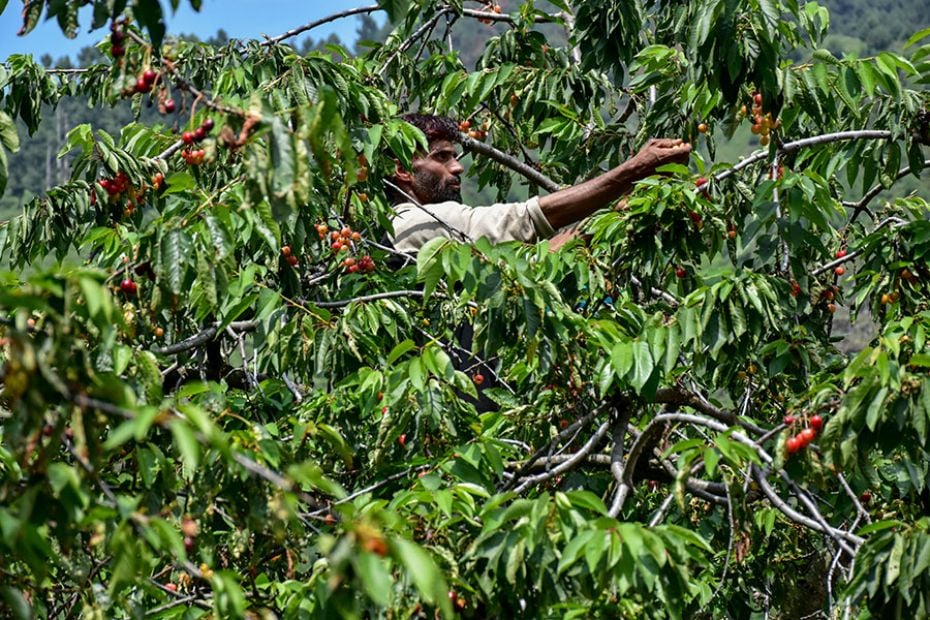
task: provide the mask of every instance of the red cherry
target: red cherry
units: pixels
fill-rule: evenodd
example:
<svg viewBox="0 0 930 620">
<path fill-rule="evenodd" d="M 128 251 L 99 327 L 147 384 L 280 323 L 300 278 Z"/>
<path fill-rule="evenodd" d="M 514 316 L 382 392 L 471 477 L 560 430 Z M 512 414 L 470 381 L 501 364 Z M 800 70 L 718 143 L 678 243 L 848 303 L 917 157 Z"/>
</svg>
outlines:
<svg viewBox="0 0 930 620">
<path fill-rule="evenodd" d="M 135 92 L 140 93 L 148 93 L 151 89 L 151 83 L 146 82 L 144 78 L 140 77 L 137 81 L 135 85 Z"/>
<path fill-rule="evenodd" d="M 122 30 L 115 29 L 111 31 L 110 41 L 111 39 L 112 44 L 117 45 L 121 43 L 125 38 L 125 34 Z"/>
<path fill-rule="evenodd" d="M 193 143 L 195 139 L 194 132 L 186 131 L 182 133 L 181 139 L 184 143 L 189 145 Z"/>
<path fill-rule="evenodd" d="M 789 454 L 793 454 L 799 451 L 802 447 L 800 437 L 789 437 L 786 443 L 787 450 Z"/>
<path fill-rule="evenodd" d="M 299 264 L 299 260 L 295 255 L 290 255 L 285 258 L 290 266 L 295 267 Z"/>
<path fill-rule="evenodd" d="M 763 96 L 759 93 L 755 93 L 753 97 L 753 100 L 755 104 L 761 106 L 763 102 Z"/>
<path fill-rule="evenodd" d="M 841 276 L 845 274 L 845 268 L 841 266 L 837 266 L 834 271 L 837 276 Z"/>
<path fill-rule="evenodd" d="M 149 85 L 153 84 L 156 80 L 158 75 L 155 71 L 151 69 L 146 69 L 142 75 L 142 79 Z"/>
<path fill-rule="evenodd" d="M 164 103 L 164 108 L 166 113 L 174 113 L 176 109 L 176 102 L 172 99 L 167 99 Z"/>
<path fill-rule="evenodd" d="M 291 255 L 291 249 L 289 245 L 286 245 L 281 248 L 281 253 L 286 257 Z"/>
<path fill-rule="evenodd" d="M 792 415 L 786 415 L 783 419 L 784 424 L 788 426 L 790 426 L 794 424 L 795 420 L 794 416 Z"/>
<path fill-rule="evenodd" d="M 398 438 L 398 443 L 402 446 L 400 447 L 404 447 L 406 443 L 406 436 L 405 434 L 401 434 Z"/>
<path fill-rule="evenodd" d="M 125 52 L 125 48 L 121 45 L 114 44 L 111 48 L 111 53 L 114 58 L 118 58 L 124 56 Z"/>
<path fill-rule="evenodd" d="M 198 142 L 204 140 L 207 134 L 206 130 L 201 126 L 195 129 L 193 133 L 194 139 Z"/>
<path fill-rule="evenodd" d="M 847 251 L 845 249 L 841 249 L 836 252 L 836 258 L 842 258 L 846 256 L 847 255 Z"/>
<path fill-rule="evenodd" d="M 700 188 L 701 186 L 705 185 L 709 182 L 708 181 L 705 177 L 701 176 L 696 181 L 696 186 Z"/>
<path fill-rule="evenodd" d="M 123 292 L 128 295 L 135 295 L 137 291 L 137 287 L 136 283 L 132 280 L 127 278 L 122 281 L 120 286 L 122 291 Z"/>
<path fill-rule="evenodd" d="M 211 132 L 215 125 L 213 118 L 206 118 L 203 122 L 201 126 L 203 127 L 206 132 Z"/>
<path fill-rule="evenodd" d="M 803 430 L 799 435 L 805 446 L 811 443 L 815 439 L 817 435 L 816 431 L 812 428 L 808 427 Z"/>
<path fill-rule="evenodd" d="M 676 276 L 680 279 L 686 277 L 687 273 L 687 271 L 682 267 L 677 267 L 675 271 Z"/>
<path fill-rule="evenodd" d="M 871 491 L 867 490 L 860 495 L 859 499 L 861 503 L 867 505 L 871 502 L 872 496 Z"/>
<path fill-rule="evenodd" d="M 176 592 L 178 588 L 178 586 L 174 583 L 169 583 L 165 585 L 166 589 L 172 592 Z"/>
<path fill-rule="evenodd" d="M 484 377 L 482 374 L 478 373 L 473 376 L 473 382 L 478 386 L 482 385 L 484 381 Z"/>
<path fill-rule="evenodd" d="M 823 427 L 823 422 L 824 424 L 823 418 L 819 415 L 814 415 L 809 419 L 810 426 L 815 432 L 819 432 Z"/>
</svg>

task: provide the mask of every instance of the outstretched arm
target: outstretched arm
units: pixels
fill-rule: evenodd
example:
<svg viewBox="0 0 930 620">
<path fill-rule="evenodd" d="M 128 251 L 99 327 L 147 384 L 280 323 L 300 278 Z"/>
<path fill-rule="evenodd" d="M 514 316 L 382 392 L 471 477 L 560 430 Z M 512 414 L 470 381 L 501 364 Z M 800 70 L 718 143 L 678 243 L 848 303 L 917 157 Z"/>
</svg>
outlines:
<svg viewBox="0 0 930 620">
<path fill-rule="evenodd" d="M 679 139 L 652 139 L 639 152 L 627 161 L 613 169 L 585 182 L 553 193 L 539 199 L 539 205 L 544 215 L 555 230 L 583 219 L 630 191 L 634 183 L 655 173 L 657 167 L 671 163 L 682 163 L 686 161 L 691 150 L 691 145 Z"/>
</svg>

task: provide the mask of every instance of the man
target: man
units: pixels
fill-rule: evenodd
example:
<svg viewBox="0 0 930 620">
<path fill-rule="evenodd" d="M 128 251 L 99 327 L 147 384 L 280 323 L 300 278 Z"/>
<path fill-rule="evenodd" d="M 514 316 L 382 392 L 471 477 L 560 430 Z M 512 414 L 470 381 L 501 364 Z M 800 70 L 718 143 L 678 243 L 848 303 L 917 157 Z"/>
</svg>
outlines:
<svg viewBox="0 0 930 620">
<path fill-rule="evenodd" d="M 409 114 L 402 118 L 422 130 L 428 140 L 429 152 L 414 157 L 411 171 L 397 165 L 389 194 L 395 202 L 394 235 L 392 242 L 398 251 L 415 252 L 432 238 L 441 237 L 470 241 L 485 237 L 493 243 L 516 240 L 530 242 L 551 238 L 555 247 L 571 238 L 571 232 L 554 236 L 557 229 L 576 223 L 629 192 L 635 182 L 654 174 L 657 168 L 665 164 L 686 162 L 692 146 L 679 139 L 655 139 L 646 144 L 638 153 L 618 167 L 582 183 L 541 197 L 534 197 L 525 202 L 478 207 L 469 207 L 461 203 L 461 175 L 464 171 L 454 145 L 461 140 L 457 125 L 450 119 L 438 116 Z"/>
</svg>

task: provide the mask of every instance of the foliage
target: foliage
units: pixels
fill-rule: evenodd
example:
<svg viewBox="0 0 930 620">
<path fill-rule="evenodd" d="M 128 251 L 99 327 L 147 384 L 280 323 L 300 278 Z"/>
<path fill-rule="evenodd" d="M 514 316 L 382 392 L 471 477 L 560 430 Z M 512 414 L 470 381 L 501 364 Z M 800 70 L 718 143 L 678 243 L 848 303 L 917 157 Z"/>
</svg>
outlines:
<svg viewBox="0 0 930 620">
<path fill-rule="evenodd" d="M 13 271 L 2 275 L 3 383 L 0 435 L 0 594 L 13 616 L 164 617 L 399 617 L 737 617 L 851 613 L 861 617 L 918 617 L 927 610 L 928 397 L 927 201 L 913 195 L 879 203 L 874 196 L 927 166 L 930 47 L 925 30 L 901 53 L 839 59 L 820 47 L 829 14 L 813 2 L 558 2 L 555 15 L 526 2 L 503 15 L 434 1 L 381 1 L 396 27 L 384 45 L 361 55 L 295 52 L 285 38 L 217 44 L 163 40 L 155 0 L 95 4 L 94 26 L 113 25 L 99 47 L 109 60 L 74 72 L 49 71 L 23 56 L 0 67 L 2 157 L 19 145 L 15 119 L 34 132 L 44 111 L 74 97 L 121 109 L 178 100 L 190 137 L 174 135 L 169 124 L 129 121 L 116 132 L 77 125 L 67 133 L 71 176 L 0 228 L 0 249 Z M 623 161 L 652 135 L 684 136 L 715 154 L 715 133 L 699 133 L 701 121 L 724 135 L 764 120 L 769 146 L 733 163 L 699 156 L 638 184 L 623 207 L 603 211 L 585 225 L 593 240 L 550 253 L 548 245 L 431 242 L 415 256 L 399 255 L 383 243 L 391 212 L 380 181 L 423 146 L 423 135 L 398 119 L 399 102 L 488 126 L 496 157 L 476 157 L 471 173 L 506 196 L 518 159 L 566 185 Z M 452 20 L 502 20 L 474 71 L 429 32 Z M 880 331 L 869 347 L 850 360 L 836 350 L 830 329 L 837 304 L 870 307 Z M 81 0 L 47 3 L 67 34 Z M 807 427 L 817 441 L 789 454 L 786 441 Z M 561 45 L 536 28 L 539 20 L 568 33 Z M 375 269 L 349 269 L 369 256 Z M 26 10 L 27 30 L 42 5 Z"/>
</svg>

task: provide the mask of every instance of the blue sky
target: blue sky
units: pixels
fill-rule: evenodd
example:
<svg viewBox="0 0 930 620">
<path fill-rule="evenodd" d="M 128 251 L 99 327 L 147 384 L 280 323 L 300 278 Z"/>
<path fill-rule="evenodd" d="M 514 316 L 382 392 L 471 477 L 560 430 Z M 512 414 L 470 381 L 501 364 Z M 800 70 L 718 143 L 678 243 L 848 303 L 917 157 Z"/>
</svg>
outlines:
<svg viewBox="0 0 930 620">
<path fill-rule="evenodd" d="M 199 14 L 191 9 L 188 0 L 183 0 L 177 14 L 171 16 L 170 5 L 166 0 L 161 1 L 168 17 L 167 24 L 168 33 L 192 33 L 204 39 L 224 28 L 231 38 L 260 38 L 262 34 L 274 36 L 300 25 L 347 9 L 375 4 L 372 0 L 230 0 L 203 0 L 203 6 Z M 66 39 L 59 28 L 56 20 L 43 21 L 26 37 L 15 36 L 21 26 L 21 2 L 11 0 L 0 16 L 0 61 L 15 53 L 32 53 L 37 59 L 45 52 L 56 58 L 69 54 L 74 60 L 82 47 L 95 44 L 106 35 L 106 27 L 89 33 L 90 8 L 86 6 L 80 20 L 81 32 L 75 40 Z M 323 38 L 335 32 L 346 45 L 355 42 L 359 17 L 352 16 L 325 25 L 307 33 L 316 40 Z M 380 12 L 373 15 L 380 22 L 384 21 L 384 13 Z"/>
</svg>

